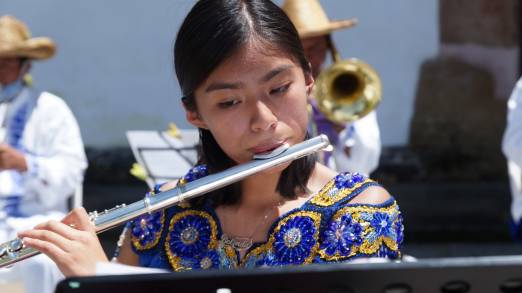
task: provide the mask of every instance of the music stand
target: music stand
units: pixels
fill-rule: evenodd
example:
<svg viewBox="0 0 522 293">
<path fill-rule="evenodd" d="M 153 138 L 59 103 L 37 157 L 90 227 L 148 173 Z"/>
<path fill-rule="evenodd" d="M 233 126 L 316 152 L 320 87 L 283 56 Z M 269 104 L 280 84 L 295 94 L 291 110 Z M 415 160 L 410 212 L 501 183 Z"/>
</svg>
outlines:
<svg viewBox="0 0 522 293">
<path fill-rule="evenodd" d="M 260 292 L 370 292 L 403 293 L 413 292 L 426 293 L 477 292 L 481 293 L 504 292 L 522 292 L 522 256 L 500 256 L 493 257 L 429 259 L 406 263 L 395 263 L 351 264 L 347 263 L 271 268 L 232 270 L 198 271 L 179 273 L 87 277 L 66 279 L 57 286 L 56 293 L 109 292 L 211 292 L 215 293 Z"/>
<path fill-rule="evenodd" d="M 132 130 L 126 132 L 127 139 L 137 162 L 144 168 L 147 174 L 146 182 L 151 189 L 157 184 L 179 179 L 185 175 L 191 167 L 195 165 L 197 161 L 197 147 L 199 140 L 199 135 L 197 130 L 182 129 L 178 131 L 181 137 L 175 137 L 164 131 L 146 131 Z"/>
</svg>

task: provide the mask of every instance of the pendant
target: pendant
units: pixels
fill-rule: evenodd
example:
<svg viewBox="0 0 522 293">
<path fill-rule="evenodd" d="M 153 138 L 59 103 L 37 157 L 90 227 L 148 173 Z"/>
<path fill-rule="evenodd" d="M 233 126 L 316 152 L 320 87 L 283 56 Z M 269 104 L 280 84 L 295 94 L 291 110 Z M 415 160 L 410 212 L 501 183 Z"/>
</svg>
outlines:
<svg viewBox="0 0 522 293">
<path fill-rule="evenodd" d="M 224 245 L 228 245 L 235 249 L 236 250 L 240 251 L 249 249 L 253 244 L 253 239 L 248 237 L 238 237 L 232 238 L 225 234 L 223 234 L 220 241 Z"/>
</svg>

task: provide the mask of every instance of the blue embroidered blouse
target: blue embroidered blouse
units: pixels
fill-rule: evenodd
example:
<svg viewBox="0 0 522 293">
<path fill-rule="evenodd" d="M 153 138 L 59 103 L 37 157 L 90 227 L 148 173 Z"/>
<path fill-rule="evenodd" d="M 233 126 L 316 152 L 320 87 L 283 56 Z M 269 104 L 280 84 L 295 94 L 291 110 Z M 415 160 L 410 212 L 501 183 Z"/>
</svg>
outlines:
<svg viewBox="0 0 522 293">
<path fill-rule="evenodd" d="M 403 241 L 403 226 L 401 213 L 395 199 L 391 198 L 380 205 L 354 204 L 347 203 L 368 187 L 377 183 L 357 173 L 340 173 L 299 208 L 294 209 L 282 215 L 271 225 L 266 243 L 256 243 L 249 248 L 241 260 L 238 251 L 222 240 L 223 235 L 219 220 L 214 210 L 208 202 L 201 208 L 194 208 L 184 203 L 153 214 L 142 216 L 129 222 L 132 248 L 139 256 L 140 265 L 147 267 L 164 268 L 176 271 L 203 269 L 293 265 L 346 261 L 362 257 L 381 257 L 396 259 L 401 257 L 400 247 Z M 183 184 L 206 175 L 206 166 L 196 166 L 179 183 Z"/>
</svg>

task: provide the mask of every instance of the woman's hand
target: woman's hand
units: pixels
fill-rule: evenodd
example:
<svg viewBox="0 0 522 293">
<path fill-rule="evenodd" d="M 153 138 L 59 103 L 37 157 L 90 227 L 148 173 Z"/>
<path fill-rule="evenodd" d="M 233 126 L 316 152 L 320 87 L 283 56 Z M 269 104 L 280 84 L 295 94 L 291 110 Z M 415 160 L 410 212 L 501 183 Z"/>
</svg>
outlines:
<svg viewBox="0 0 522 293">
<path fill-rule="evenodd" d="M 19 233 L 18 237 L 22 239 L 25 245 L 36 249 L 47 255 L 54 261 L 65 276 L 85 276 L 95 274 L 95 267 L 97 262 L 109 262 L 96 235 L 94 226 L 91 222 L 84 208 L 75 208 L 61 222 L 55 221 L 49 221 L 35 226 L 33 230 L 29 230 Z"/>
</svg>

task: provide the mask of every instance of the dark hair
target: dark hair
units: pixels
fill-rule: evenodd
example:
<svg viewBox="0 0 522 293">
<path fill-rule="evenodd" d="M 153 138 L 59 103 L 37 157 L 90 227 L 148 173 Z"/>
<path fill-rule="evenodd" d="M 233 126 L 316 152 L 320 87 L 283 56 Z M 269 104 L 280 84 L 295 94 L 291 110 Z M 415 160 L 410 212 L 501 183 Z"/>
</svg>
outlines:
<svg viewBox="0 0 522 293">
<path fill-rule="evenodd" d="M 270 49 L 279 51 L 298 63 L 306 74 L 310 73 L 310 67 L 303 50 L 297 31 L 288 17 L 279 7 L 270 1 L 264 0 L 200 0 L 194 6 L 185 19 L 178 33 L 174 49 L 174 60 L 176 73 L 183 95 L 183 103 L 187 110 L 198 111 L 194 96 L 194 92 L 218 66 L 233 54 L 246 43 L 253 40 L 258 41 Z M 277 186 L 277 190 L 282 196 L 295 199 L 296 193 L 307 191 L 306 185 L 316 161 L 316 156 L 310 156 L 292 162 L 282 173 Z M 218 172 L 237 164 L 225 154 L 216 141 L 210 131 L 199 128 L 200 138 L 199 163 L 206 164 L 210 173 Z M 239 199 L 241 193 L 240 184 L 236 183 L 214 192 L 213 198 L 215 205 L 236 203 Z"/>
</svg>

